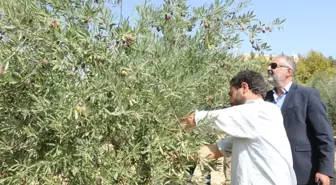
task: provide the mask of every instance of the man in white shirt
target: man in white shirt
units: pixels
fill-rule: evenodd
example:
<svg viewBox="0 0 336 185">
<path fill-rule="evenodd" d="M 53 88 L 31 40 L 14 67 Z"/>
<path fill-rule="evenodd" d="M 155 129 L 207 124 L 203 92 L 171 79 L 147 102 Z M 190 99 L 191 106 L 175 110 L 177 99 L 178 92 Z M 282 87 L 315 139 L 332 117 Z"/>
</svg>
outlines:
<svg viewBox="0 0 336 185">
<path fill-rule="evenodd" d="M 212 131 L 224 132 L 230 136 L 225 139 L 217 142 L 217 146 L 208 146 L 210 153 L 209 157 L 217 158 L 228 153 L 232 155 L 231 184 L 234 185 L 297 185 L 296 178 L 293 168 L 292 154 L 290 146 L 283 124 L 283 118 L 279 107 L 263 100 L 265 94 L 267 90 L 265 81 L 261 74 L 250 70 L 246 70 L 238 73 L 230 82 L 230 102 L 232 107 L 219 110 L 207 111 L 196 111 L 187 117 L 179 119 L 180 124 L 184 125 L 186 130 L 196 126 L 203 127 L 212 126 Z"/>
</svg>

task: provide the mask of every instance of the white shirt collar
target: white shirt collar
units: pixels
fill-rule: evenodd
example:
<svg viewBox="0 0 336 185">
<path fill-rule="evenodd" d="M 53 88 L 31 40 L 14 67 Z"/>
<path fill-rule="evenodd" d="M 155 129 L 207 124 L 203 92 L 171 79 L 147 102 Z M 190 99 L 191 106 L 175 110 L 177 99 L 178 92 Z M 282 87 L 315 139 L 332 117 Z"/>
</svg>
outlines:
<svg viewBox="0 0 336 185">
<path fill-rule="evenodd" d="M 258 102 L 262 102 L 265 101 L 261 98 L 257 98 L 259 99 L 251 100 L 246 100 L 245 104 L 254 103 Z"/>
</svg>

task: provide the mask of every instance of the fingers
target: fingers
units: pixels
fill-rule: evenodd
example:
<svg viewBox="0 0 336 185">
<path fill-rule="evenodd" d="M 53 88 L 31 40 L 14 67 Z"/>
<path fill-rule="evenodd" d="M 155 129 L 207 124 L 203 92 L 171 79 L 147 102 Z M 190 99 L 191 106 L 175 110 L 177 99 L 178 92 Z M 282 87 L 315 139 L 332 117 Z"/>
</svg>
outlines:
<svg viewBox="0 0 336 185">
<path fill-rule="evenodd" d="M 319 173 L 318 172 L 315 176 L 315 182 L 319 185 L 330 185 L 330 178 L 327 176 L 323 174 Z"/>
<path fill-rule="evenodd" d="M 183 130 L 185 132 L 191 128 L 195 125 L 194 120 L 194 114 L 193 114 L 189 115 L 189 116 L 177 119 L 177 123 L 181 126 L 183 125 L 182 131 Z"/>
</svg>

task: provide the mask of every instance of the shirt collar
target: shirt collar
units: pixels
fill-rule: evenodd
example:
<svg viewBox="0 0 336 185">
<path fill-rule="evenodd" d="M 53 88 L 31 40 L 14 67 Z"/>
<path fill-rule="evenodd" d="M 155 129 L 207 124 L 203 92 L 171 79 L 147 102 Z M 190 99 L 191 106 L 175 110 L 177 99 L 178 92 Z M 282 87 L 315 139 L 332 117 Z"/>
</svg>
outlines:
<svg viewBox="0 0 336 185">
<path fill-rule="evenodd" d="M 251 100 L 246 100 L 245 104 L 247 104 L 259 102 L 263 102 L 264 100 L 261 98 L 257 98 L 259 99 Z"/>
<path fill-rule="evenodd" d="M 291 81 L 282 89 L 284 93 L 288 93 L 292 84 L 292 81 Z M 276 88 L 274 88 L 273 91 L 273 93 L 277 94 L 276 93 Z"/>
</svg>

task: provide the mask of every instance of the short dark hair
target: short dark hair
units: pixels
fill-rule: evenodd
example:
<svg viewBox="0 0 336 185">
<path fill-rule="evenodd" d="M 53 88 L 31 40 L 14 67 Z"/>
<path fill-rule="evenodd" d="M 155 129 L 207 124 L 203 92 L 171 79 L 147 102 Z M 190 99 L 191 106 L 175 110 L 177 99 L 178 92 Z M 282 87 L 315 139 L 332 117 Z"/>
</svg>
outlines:
<svg viewBox="0 0 336 185">
<path fill-rule="evenodd" d="M 261 95 L 264 98 L 266 94 L 267 90 L 267 86 L 265 81 L 262 75 L 259 73 L 255 71 L 251 70 L 244 70 L 239 72 L 231 79 L 230 84 L 230 86 L 236 88 L 236 89 L 241 88 L 242 81 L 248 84 L 249 88 L 253 93 L 257 95 Z"/>
</svg>

